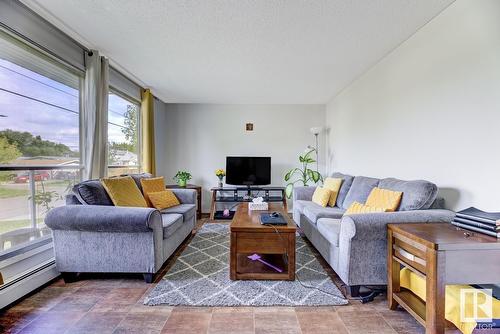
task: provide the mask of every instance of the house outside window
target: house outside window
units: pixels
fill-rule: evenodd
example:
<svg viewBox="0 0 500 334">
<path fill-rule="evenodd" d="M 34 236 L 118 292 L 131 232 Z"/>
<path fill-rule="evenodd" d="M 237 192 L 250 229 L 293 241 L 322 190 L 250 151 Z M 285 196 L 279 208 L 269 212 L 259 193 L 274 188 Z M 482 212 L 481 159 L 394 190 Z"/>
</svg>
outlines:
<svg viewBox="0 0 500 334">
<path fill-rule="evenodd" d="M 108 102 L 108 176 L 113 176 L 131 173 L 138 173 L 140 170 L 140 162 L 139 121 L 140 107 L 139 102 L 123 95 L 111 89 Z"/>
</svg>

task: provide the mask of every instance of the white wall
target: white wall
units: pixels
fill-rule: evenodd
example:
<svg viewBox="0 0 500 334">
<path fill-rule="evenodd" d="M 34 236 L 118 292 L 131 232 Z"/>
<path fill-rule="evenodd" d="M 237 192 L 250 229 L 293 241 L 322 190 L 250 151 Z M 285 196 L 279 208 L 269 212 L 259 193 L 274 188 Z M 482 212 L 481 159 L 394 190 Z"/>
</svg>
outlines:
<svg viewBox="0 0 500 334">
<path fill-rule="evenodd" d="M 482 209 L 500 211 L 500 77 L 500 0 L 459 0 L 452 5 L 332 100 L 327 106 L 327 124 L 330 128 L 328 142 L 328 169 L 378 177 L 392 176 L 405 179 L 421 178 L 430 180 L 438 184 L 450 207 L 455 209 L 476 206 Z"/>
<path fill-rule="evenodd" d="M 174 182 L 172 178 L 178 170 L 189 170 L 194 177 L 190 182 L 203 186 L 203 212 L 210 212 L 210 188 L 216 186 L 218 181 L 214 174 L 217 168 L 225 168 L 225 157 L 231 155 L 272 156 L 272 185 L 284 186 L 283 176 L 287 170 L 298 165 L 298 157 L 308 145 L 314 145 L 314 137 L 309 130 L 312 126 L 325 125 L 325 105 L 222 105 L 200 104 L 167 104 L 165 112 L 156 112 L 157 174 L 165 176 L 167 182 Z M 320 162 L 325 163 L 325 134 L 320 136 Z M 254 123 L 254 132 L 245 131 L 246 122 Z"/>
<path fill-rule="evenodd" d="M 155 156 L 157 168 L 160 172 L 164 172 L 164 166 L 168 164 L 166 148 L 164 147 L 166 131 L 167 117 L 167 104 L 160 100 L 155 97 L 154 104 L 154 115 L 155 147 Z M 169 180 L 166 181 L 169 182 Z"/>
</svg>

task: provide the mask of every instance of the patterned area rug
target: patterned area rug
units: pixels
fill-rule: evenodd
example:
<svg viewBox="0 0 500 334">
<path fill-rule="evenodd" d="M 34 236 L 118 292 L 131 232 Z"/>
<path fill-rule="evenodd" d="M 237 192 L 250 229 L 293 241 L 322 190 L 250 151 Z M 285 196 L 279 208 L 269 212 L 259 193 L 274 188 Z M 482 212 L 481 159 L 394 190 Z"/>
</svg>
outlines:
<svg viewBox="0 0 500 334">
<path fill-rule="evenodd" d="M 348 303 L 313 254 L 308 246 L 301 237 L 297 235 L 296 246 L 296 272 L 301 281 L 259 281 L 255 280 L 233 281 L 229 279 L 229 224 L 208 223 L 204 224 L 170 269 L 143 302 L 147 305 L 222 306 L 306 306 L 343 305 Z"/>
</svg>

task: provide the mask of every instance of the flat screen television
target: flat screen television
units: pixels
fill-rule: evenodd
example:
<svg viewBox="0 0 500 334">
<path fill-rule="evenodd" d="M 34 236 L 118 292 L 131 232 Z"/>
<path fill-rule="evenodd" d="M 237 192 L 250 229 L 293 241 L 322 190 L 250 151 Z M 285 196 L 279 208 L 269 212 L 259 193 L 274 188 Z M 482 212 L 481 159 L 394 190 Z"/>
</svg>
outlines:
<svg viewBox="0 0 500 334">
<path fill-rule="evenodd" d="M 269 185 L 271 182 L 271 157 L 241 157 L 231 156 L 226 158 L 226 183 L 232 185 L 244 185 L 248 186 L 257 185 Z"/>
</svg>

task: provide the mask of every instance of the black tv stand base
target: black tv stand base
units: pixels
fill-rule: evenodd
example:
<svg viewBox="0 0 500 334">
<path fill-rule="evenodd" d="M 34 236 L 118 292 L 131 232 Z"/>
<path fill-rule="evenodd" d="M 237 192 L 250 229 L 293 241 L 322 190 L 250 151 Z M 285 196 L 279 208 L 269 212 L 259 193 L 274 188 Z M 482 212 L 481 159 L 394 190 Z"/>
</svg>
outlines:
<svg viewBox="0 0 500 334">
<path fill-rule="evenodd" d="M 285 187 L 263 186 L 244 186 L 242 187 L 217 187 L 211 189 L 212 197 L 210 215 L 210 219 L 215 219 L 215 216 L 217 203 L 236 203 L 251 202 L 254 197 L 263 197 L 265 202 L 283 202 L 284 210 L 287 211 L 287 206 L 285 192 Z"/>
</svg>

